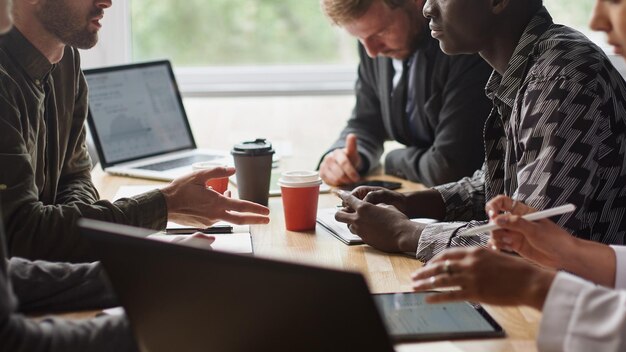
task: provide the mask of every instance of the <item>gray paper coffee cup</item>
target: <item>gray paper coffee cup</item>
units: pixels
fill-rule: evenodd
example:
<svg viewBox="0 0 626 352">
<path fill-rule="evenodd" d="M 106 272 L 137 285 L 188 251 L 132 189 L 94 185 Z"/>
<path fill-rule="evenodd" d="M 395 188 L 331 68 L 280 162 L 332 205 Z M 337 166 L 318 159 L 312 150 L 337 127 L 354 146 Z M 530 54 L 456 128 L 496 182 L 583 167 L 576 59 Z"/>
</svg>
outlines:
<svg viewBox="0 0 626 352">
<path fill-rule="evenodd" d="M 240 199 L 251 201 L 266 206 L 268 205 L 270 183 L 272 163 L 272 158 L 274 151 L 271 144 L 265 139 L 259 138 L 253 141 L 246 141 L 235 145 L 231 151 L 234 161 L 236 172 L 237 187 Z"/>
</svg>

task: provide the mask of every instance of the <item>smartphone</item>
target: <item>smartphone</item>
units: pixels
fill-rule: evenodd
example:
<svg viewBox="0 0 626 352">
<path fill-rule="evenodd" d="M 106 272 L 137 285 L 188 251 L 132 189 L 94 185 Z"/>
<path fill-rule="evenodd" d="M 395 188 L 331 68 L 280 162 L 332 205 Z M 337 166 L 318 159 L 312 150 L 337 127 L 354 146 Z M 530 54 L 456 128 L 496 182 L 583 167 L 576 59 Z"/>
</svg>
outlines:
<svg viewBox="0 0 626 352">
<path fill-rule="evenodd" d="M 386 181 L 378 180 L 366 180 L 368 181 L 363 181 L 355 183 L 350 185 L 343 186 L 340 188 L 347 190 L 352 190 L 355 188 L 362 186 L 380 187 L 392 190 L 398 189 L 402 187 L 402 184 L 399 182 Z"/>
</svg>

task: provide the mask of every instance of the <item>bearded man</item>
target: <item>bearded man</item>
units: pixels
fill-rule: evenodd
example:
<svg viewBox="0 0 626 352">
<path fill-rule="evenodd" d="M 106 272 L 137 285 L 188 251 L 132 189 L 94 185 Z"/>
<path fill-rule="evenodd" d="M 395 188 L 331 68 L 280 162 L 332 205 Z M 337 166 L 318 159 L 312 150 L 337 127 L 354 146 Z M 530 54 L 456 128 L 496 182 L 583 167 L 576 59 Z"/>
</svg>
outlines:
<svg viewBox="0 0 626 352">
<path fill-rule="evenodd" d="M 217 168 L 188 175 L 176 180 L 161 190 L 152 191 L 139 196 L 114 202 L 101 200 L 91 180 L 91 163 L 85 143 L 88 89 L 81 69 L 78 48 L 85 49 L 93 47 L 97 42 L 104 10 L 111 6 L 111 0 L 16 0 L 14 6 L 15 27 L 0 39 L 0 184 L 5 184 L 7 188 L 3 193 L 2 204 L 5 215 L 8 255 L 35 259 L 74 262 L 92 261 L 96 259 L 85 239 L 79 235 L 75 225 L 77 220 L 83 217 L 160 230 L 164 229 L 168 220 L 195 226 L 209 226 L 217 220 L 226 220 L 236 223 L 267 223 L 269 210 L 265 207 L 249 202 L 230 198 L 203 187 L 207 178 L 232 176 L 234 168 Z"/>
</svg>

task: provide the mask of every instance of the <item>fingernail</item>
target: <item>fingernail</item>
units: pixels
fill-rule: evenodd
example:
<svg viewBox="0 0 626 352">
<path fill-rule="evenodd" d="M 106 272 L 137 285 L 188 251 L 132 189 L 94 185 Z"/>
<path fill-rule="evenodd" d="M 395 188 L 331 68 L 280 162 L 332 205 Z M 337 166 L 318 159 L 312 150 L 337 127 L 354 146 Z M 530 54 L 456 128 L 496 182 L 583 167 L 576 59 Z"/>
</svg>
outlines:
<svg viewBox="0 0 626 352">
<path fill-rule="evenodd" d="M 508 245 L 512 244 L 513 242 L 512 238 L 508 237 L 504 237 L 500 240 L 504 243 Z"/>
<path fill-rule="evenodd" d="M 495 214 L 494 210 L 489 210 L 488 213 L 489 218 L 493 218 Z"/>
<path fill-rule="evenodd" d="M 500 217 L 495 219 L 496 224 L 501 225 L 506 225 L 508 222 L 508 217 Z"/>
</svg>

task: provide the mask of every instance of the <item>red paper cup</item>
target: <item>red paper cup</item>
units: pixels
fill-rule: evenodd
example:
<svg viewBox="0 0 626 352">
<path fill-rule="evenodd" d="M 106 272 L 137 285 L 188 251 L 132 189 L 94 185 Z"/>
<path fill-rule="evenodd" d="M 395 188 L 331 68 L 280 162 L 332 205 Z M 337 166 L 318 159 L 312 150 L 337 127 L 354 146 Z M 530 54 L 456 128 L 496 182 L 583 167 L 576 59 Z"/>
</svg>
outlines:
<svg viewBox="0 0 626 352">
<path fill-rule="evenodd" d="M 218 193 L 223 194 L 227 189 L 229 180 L 227 176 L 222 178 L 213 178 L 206 181 L 205 184 L 206 187 L 210 187 Z M 226 167 L 226 165 L 218 163 L 210 162 L 198 162 L 191 165 L 193 170 L 194 171 L 212 169 L 218 167 Z"/>
<path fill-rule="evenodd" d="M 303 231 L 310 230 L 315 228 L 319 195 L 319 187 L 322 182 L 317 172 L 307 171 L 291 171 L 282 173 L 279 183 L 281 190 L 286 228 L 290 231 Z"/>
<path fill-rule="evenodd" d="M 229 179 L 227 178 L 213 178 L 215 179 L 210 179 L 206 181 L 205 185 L 207 186 L 205 187 L 210 187 L 217 192 L 221 194 L 225 194 L 223 193 L 227 190 Z"/>
</svg>

